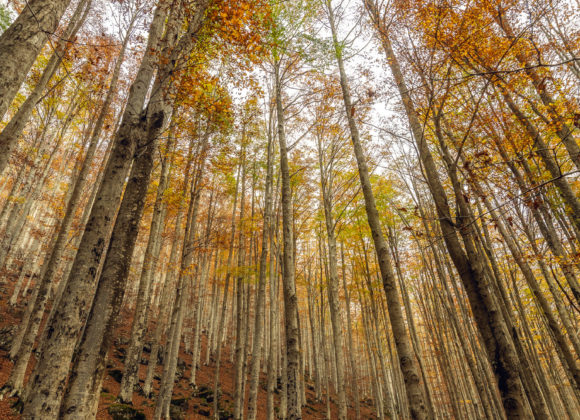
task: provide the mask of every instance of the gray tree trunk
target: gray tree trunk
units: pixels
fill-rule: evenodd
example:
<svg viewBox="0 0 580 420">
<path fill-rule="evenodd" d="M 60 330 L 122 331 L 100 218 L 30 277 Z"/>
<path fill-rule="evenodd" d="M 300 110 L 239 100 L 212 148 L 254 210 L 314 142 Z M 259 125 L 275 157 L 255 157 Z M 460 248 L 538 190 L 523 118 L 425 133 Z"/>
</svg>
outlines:
<svg viewBox="0 0 580 420">
<path fill-rule="evenodd" d="M 153 378 L 157 362 L 161 338 L 163 333 L 163 329 L 166 323 L 171 323 L 171 319 L 167 319 L 171 315 L 174 302 L 174 289 L 176 284 L 174 267 L 178 266 L 180 254 L 179 245 L 182 241 L 182 234 L 183 230 L 182 221 L 185 210 L 184 200 L 180 200 L 175 221 L 175 231 L 169 259 L 168 271 L 163 288 L 156 327 L 153 340 L 146 377 L 143 389 L 145 396 L 150 397 L 152 393 L 152 388 Z M 190 142 L 184 179 L 185 183 L 182 196 L 186 196 L 189 189 L 190 178 L 190 174 L 193 162 L 193 142 Z"/>
<path fill-rule="evenodd" d="M 216 344 L 216 364 L 213 384 L 214 400 L 213 405 L 214 419 L 219 420 L 219 396 L 220 392 L 219 387 L 223 336 L 225 332 L 229 286 L 231 274 L 231 268 L 233 256 L 236 222 L 236 215 L 238 195 L 239 185 L 241 178 L 241 166 L 238 166 L 238 171 L 231 218 L 231 225 L 229 245 L 228 255 L 226 268 L 227 270 L 224 285 L 224 294 L 218 321 Z"/>
<path fill-rule="evenodd" d="M 178 32 L 182 16 L 180 9 L 173 9 L 166 23 L 166 32 L 161 43 L 163 50 L 162 55 L 169 60 L 160 59 L 162 64 L 158 69 L 150 100 L 141 120 L 142 124 L 142 135 L 137 138 L 137 153 L 119 211 L 109 246 L 103 270 L 99 280 L 95 298 L 73 368 L 62 410 L 65 420 L 95 415 L 105 369 L 106 355 L 112 343 L 118 315 L 122 302 L 146 196 L 151 177 L 158 140 L 170 112 L 168 94 L 171 90 L 173 81 L 173 73 L 178 65 L 188 58 L 195 41 L 195 36 L 202 25 L 206 6 L 196 8 L 196 13 L 183 37 L 179 38 Z M 196 196 L 196 211 L 199 200 L 199 192 Z M 207 135 L 203 142 L 207 143 Z"/>
<path fill-rule="evenodd" d="M 246 177 L 245 134 L 242 134 L 241 157 L 240 155 L 241 175 L 240 222 L 238 240 L 238 254 L 236 282 L 236 332 L 235 351 L 234 374 L 234 420 L 241 420 L 243 413 L 243 402 L 244 398 L 243 391 L 243 380 L 244 372 L 243 365 L 245 340 L 244 327 L 249 327 L 244 324 L 244 304 L 243 300 L 244 294 L 244 276 L 243 271 L 245 263 L 245 219 L 244 221 L 246 188 L 245 177 Z"/>
<path fill-rule="evenodd" d="M 268 252 L 269 238 L 271 234 L 272 202 L 273 160 L 273 144 L 271 132 L 268 129 L 268 135 L 266 173 L 264 200 L 264 209 L 262 239 L 262 247 L 260 256 L 258 280 L 258 293 L 255 306 L 254 333 L 254 343 L 250 368 L 250 379 L 248 409 L 247 416 L 248 420 L 256 420 L 257 402 L 260 362 L 262 355 L 262 344 L 264 333 L 264 324 L 263 319 L 265 306 L 266 282 L 266 278 L 268 267 Z"/>
<path fill-rule="evenodd" d="M 124 403 L 130 403 L 132 399 L 133 389 L 137 380 L 138 368 L 143 346 L 143 342 L 146 329 L 148 309 L 152 286 L 152 281 L 161 248 L 161 235 L 163 231 L 162 224 L 165 218 L 166 208 L 164 197 L 168 184 L 173 158 L 173 150 L 176 144 L 174 135 L 170 133 L 166 148 L 166 154 L 162 159 L 161 173 L 149 231 L 150 232 L 139 282 L 137 297 L 131 332 L 131 336 L 124 362 L 124 369 L 119 396 L 119 400 Z"/>
<path fill-rule="evenodd" d="M 157 148 L 157 139 L 163 128 L 165 112 L 161 110 L 152 114 L 152 118 L 148 118 L 148 128 L 145 142 L 139 144 L 144 150 L 138 155 L 133 164 L 129 179 L 117 217 L 92 306 L 73 366 L 62 409 L 62 419 L 88 418 L 95 415 L 105 371 L 106 355 L 113 341 L 117 318 L 124 295 L 129 270 L 154 162 L 154 153 Z"/>
<path fill-rule="evenodd" d="M 336 388 L 338 400 L 338 418 L 342 420 L 347 418 L 347 411 L 345 377 L 345 364 L 342 329 L 342 310 L 339 302 L 338 289 L 339 284 L 338 273 L 337 250 L 335 230 L 335 221 L 332 213 L 333 209 L 332 194 L 333 183 L 332 164 L 325 161 L 321 137 L 318 134 L 318 152 L 323 211 L 324 211 L 328 246 L 328 264 L 329 272 L 327 288 L 331 321 L 333 344 L 333 348 L 336 364 Z"/>
<path fill-rule="evenodd" d="M 283 252 L 283 289 L 285 322 L 286 352 L 287 402 L 288 420 L 296 420 L 302 418 L 300 402 L 299 403 L 300 363 L 299 330 L 297 312 L 298 304 L 296 292 L 294 257 L 293 222 L 292 194 L 290 182 L 290 176 L 288 154 L 285 133 L 285 123 L 284 110 L 282 102 L 282 89 L 280 77 L 280 61 L 275 63 L 275 79 L 276 107 L 278 130 L 278 137 L 280 148 L 280 169 L 282 188 L 282 200 Z"/>
<path fill-rule="evenodd" d="M 0 119 L 3 118 L 39 54 L 51 35 L 55 32 L 64 13 L 71 0 L 29 0 L 22 12 L 12 24 L 0 37 Z M 5 169 L 8 158 L 3 149 L 0 158 L 0 174 Z"/>
<path fill-rule="evenodd" d="M 83 161 L 81 168 L 67 201 L 64 219 L 60 224 L 55 241 L 51 245 L 49 254 L 44 261 L 38 285 L 34 297 L 26 311 L 16 340 L 13 344 L 14 348 L 18 348 L 18 353 L 9 383 L 12 390 L 18 392 L 22 386 L 25 372 L 30 356 L 44 313 L 45 306 L 59 265 L 63 257 L 68 240 L 69 234 L 76 212 L 81 200 L 82 192 L 87 182 L 91 166 L 107 113 L 114 96 L 130 32 L 128 32 L 118 58 L 107 95 L 92 133 L 88 149 Z M 21 343 L 27 343 L 22 348 Z M 63 285 L 66 281 L 62 279 Z"/>
<path fill-rule="evenodd" d="M 191 191 L 190 206 L 187 219 L 184 244 L 182 250 L 178 284 L 172 316 L 172 325 L 168 340 L 168 349 L 164 364 L 164 368 L 154 416 L 154 420 L 169 419 L 169 411 L 171 398 L 173 391 L 179 349 L 181 341 L 183 320 L 185 313 L 184 307 L 187 291 L 194 275 L 193 259 L 196 254 L 195 249 L 195 237 L 197 229 L 197 215 L 198 215 L 205 161 L 207 153 L 209 134 L 203 140 L 202 150 Z"/>
<path fill-rule="evenodd" d="M 346 277 L 346 270 L 344 258 L 344 250 L 343 245 L 341 242 L 342 268 L 342 273 L 343 287 L 345 295 L 345 303 L 347 323 L 347 339 L 349 352 L 349 359 L 351 370 L 351 380 L 355 407 L 356 419 L 360 419 L 361 415 L 360 410 L 360 399 L 358 383 L 358 379 L 359 377 L 357 364 L 355 361 L 355 350 L 352 335 L 352 326 L 351 307 L 350 294 L 347 286 Z"/>
<path fill-rule="evenodd" d="M 422 389 L 414 355 L 402 311 L 402 305 L 399 299 L 397 286 L 387 245 L 380 226 L 380 220 L 371 186 L 368 168 L 360 140 L 360 136 L 356 122 L 353 116 L 354 112 L 348 82 L 337 35 L 333 9 L 328 0 L 327 6 L 340 78 L 346 114 L 348 121 L 363 193 L 368 222 L 371 230 L 379 265 L 384 289 L 387 300 L 388 311 L 399 360 L 399 364 L 405 380 L 405 388 L 411 414 L 414 419 L 430 419 L 426 404 L 426 398 Z"/>
<path fill-rule="evenodd" d="M 267 364 L 268 368 L 267 373 L 267 411 L 266 416 L 268 420 L 274 420 L 274 393 L 277 386 L 276 382 L 278 369 L 277 358 L 279 351 L 279 342 L 277 333 L 279 324 L 278 321 L 278 281 L 279 277 L 278 272 L 279 253 L 274 251 L 274 232 L 278 232 L 278 212 L 272 212 L 277 216 L 272 219 L 272 231 L 269 241 L 269 248 L 271 249 L 269 265 L 270 270 L 269 287 L 269 299 L 270 303 L 269 312 L 270 317 L 269 334 L 269 348 Z"/>
<path fill-rule="evenodd" d="M 76 9 L 68 24 L 67 28 L 61 38 L 56 42 L 56 46 L 39 80 L 33 90 L 0 134 L 0 148 L 3 152 L 0 156 L 0 174 L 7 164 L 12 151 L 18 140 L 35 107 L 41 98 L 44 90 L 51 79 L 56 72 L 65 54 L 70 40 L 74 38 L 86 19 L 92 4 L 92 0 L 81 0 L 78 4 Z"/>
</svg>

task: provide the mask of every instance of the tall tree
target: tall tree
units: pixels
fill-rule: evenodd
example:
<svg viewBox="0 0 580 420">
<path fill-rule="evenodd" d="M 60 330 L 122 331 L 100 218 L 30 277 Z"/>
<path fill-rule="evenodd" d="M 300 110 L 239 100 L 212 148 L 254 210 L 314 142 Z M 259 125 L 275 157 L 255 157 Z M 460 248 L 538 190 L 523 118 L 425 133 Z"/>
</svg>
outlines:
<svg viewBox="0 0 580 420">
<path fill-rule="evenodd" d="M 37 57 L 46 43 L 50 41 L 52 48 L 54 44 L 53 37 L 63 15 L 71 0 L 29 0 L 17 18 L 0 36 L 0 118 L 3 118 Z M 0 172 L 4 170 L 7 160 L 4 155 L 0 161 Z"/>
<path fill-rule="evenodd" d="M 78 4 L 74 13 L 69 20 L 67 27 L 62 36 L 57 39 L 51 47 L 54 50 L 46 66 L 40 79 L 36 84 L 33 91 L 19 108 L 16 114 L 12 117 L 7 125 L 0 134 L 0 149 L 4 150 L 0 157 L 0 173 L 4 170 L 10 157 L 12 150 L 24 128 L 34 108 L 40 99 L 45 88 L 56 72 L 64 57 L 68 48 L 83 24 L 91 8 L 92 0 L 81 0 Z M 2 118 L 2 110 L 0 107 L 0 118 Z M 24 9 L 27 10 L 29 6 Z M 131 29 L 127 32 L 130 33 Z"/>
<path fill-rule="evenodd" d="M 430 418 L 426 405 L 426 400 L 421 384 L 409 336 L 405 324 L 393 269 L 387 244 L 384 238 L 372 188 L 370 181 L 369 172 L 362 146 L 357 123 L 354 117 L 354 111 L 346 72 L 343 57 L 343 45 L 339 42 L 333 6 L 329 0 L 325 2 L 333 40 L 334 52 L 338 67 L 346 115 L 356 158 L 369 226 L 370 226 L 377 256 L 388 307 L 390 321 L 398 353 L 399 363 L 405 379 L 405 387 L 412 417 L 418 419 Z"/>
</svg>

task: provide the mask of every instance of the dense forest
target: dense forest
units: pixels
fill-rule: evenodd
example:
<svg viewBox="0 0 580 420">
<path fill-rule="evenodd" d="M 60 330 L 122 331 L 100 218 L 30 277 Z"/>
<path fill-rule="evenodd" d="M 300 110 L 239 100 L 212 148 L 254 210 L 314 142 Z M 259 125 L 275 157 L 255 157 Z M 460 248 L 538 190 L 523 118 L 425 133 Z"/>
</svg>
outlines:
<svg viewBox="0 0 580 420">
<path fill-rule="evenodd" d="M 0 1 L 0 414 L 3 419 L 370 419 L 580 419 L 580 4 L 579 0 L 5 0 Z"/>
</svg>

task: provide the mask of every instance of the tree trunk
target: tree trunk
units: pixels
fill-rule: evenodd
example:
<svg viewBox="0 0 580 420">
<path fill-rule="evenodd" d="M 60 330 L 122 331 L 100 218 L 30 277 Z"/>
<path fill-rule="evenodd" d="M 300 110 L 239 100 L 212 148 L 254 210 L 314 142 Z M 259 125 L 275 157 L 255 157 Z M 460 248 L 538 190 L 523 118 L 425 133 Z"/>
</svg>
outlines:
<svg viewBox="0 0 580 420">
<path fill-rule="evenodd" d="M 564 177 L 557 162 L 553 156 L 551 150 L 544 140 L 541 134 L 515 103 L 504 87 L 500 87 L 504 100 L 510 109 L 524 128 L 532 140 L 539 156 L 553 178 L 553 182 L 565 203 L 568 216 L 576 228 L 580 231 L 580 202 L 568 182 Z M 575 291 L 575 296 L 580 304 L 580 295 L 577 295 L 578 291 Z M 579 165 L 578 156 L 576 156 L 575 164 Z"/>
<path fill-rule="evenodd" d="M 80 170 L 67 201 L 64 218 L 60 224 L 55 241 L 51 245 L 49 254 L 44 261 L 37 288 L 33 300 L 27 308 L 17 339 L 13 346 L 17 345 L 18 355 L 14 365 L 9 384 L 17 393 L 22 386 L 25 372 L 30 356 L 43 316 L 49 293 L 53 283 L 59 264 L 63 257 L 68 240 L 69 234 L 76 212 L 81 200 L 82 193 L 87 182 L 92 163 L 107 113 L 115 94 L 120 72 L 130 33 L 128 32 L 118 57 L 108 92 L 93 130 L 88 149 L 86 153 Z M 20 343 L 26 343 L 23 348 Z M 67 281 L 62 279 L 63 284 Z"/>
<path fill-rule="evenodd" d="M 341 242 L 341 245 L 343 288 L 345 296 L 345 303 L 347 323 L 347 337 L 349 360 L 351 371 L 351 379 L 353 395 L 355 406 L 356 419 L 361 419 L 360 404 L 360 399 L 358 383 L 359 371 L 357 364 L 355 361 L 355 349 L 353 341 L 351 309 L 351 305 L 350 294 L 347 286 L 346 277 L 346 270 L 343 244 Z"/>
<path fill-rule="evenodd" d="M 323 157 L 322 140 L 318 135 L 318 144 L 319 166 L 322 197 L 322 202 L 325 218 L 325 222 L 328 245 L 328 264 L 329 272 L 327 288 L 331 321 L 333 344 L 333 348 L 336 364 L 336 389 L 338 400 L 338 418 L 342 420 L 346 420 L 347 416 L 346 392 L 345 387 L 345 364 L 342 329 L 342 312 L 339 300 L 338 285 L 339 287 L 336 238 L 335 231 L 335 221 L 332 213 L 333 209 L 332 196 L 332 184 L 333 174 L 326 171 L 328 166 Z"/>
<path fill-rule="evenodd" d="M 193 260 L 195 254 L 195 237 L 197 230 L 197 218 L 199 207 L 209 136 L 205 135 L 200 156 L 191 191 L 189 208 L 185 232 L 185 238 L 182 250 L 178 284 L 171 320 L 172 324 L 167 345 L 167 354 L 164 360 L 164 368 L 154 415 L 155 420 L 170 418 L 169 413 L 170 404 L 175 380 L 175 376 L 178 359 L 178 354 L 181 342 L 183 321 L 185 314 L 185 301 L 191 280 L 196 275 Z"/>
<path fill-rule="evenodd" d="M 138 145 L 145 148 L 134 161 L 129 179 L 117 217 L 92 306 L 73 366 L 62 408 L 62 419 L 88 418 L 95 415 L 105 371 L 106 356 L 112 344 L 118 316 L 123 299 L 130 267 L 154 162 L 154 153 L 157 148 L 157 140 L 163 128 L 166 113 L 162 110 L 148 117 L 146 141 Z"/>
<path fill-rule="evenodd" d="M 219 381 L 221 364 L 222 346 L 222 341 L 226 323 L 226 315 L 229 287 L 229 283 L 231 275 L 231 266 L 232 262 L 235 236 L 236 218 L 236 213 L 238 196 L 239 184 L 241 180 L 241 165 L 239 165 L 233 204 L 231 219 L 231 227 L 229 245 L 228 256 L 226 268 L 228 271 L 226 272 L 224 288 L 224 294 L 218 323 L 217 334 L 216 365 L 215 369 L 213 389 L 214 395 L 213 409 L 214 413 L 214 419 L 219 420 L 219 394 L 220 396 Z"/>
<path fill-rule="evenodd" d="M 137 380 L 139 363 L 141 356 L 147 323 L 148 306 L 150 302 L 153 276 L 157 265 L 157 261 L 161 247 L 161 236 L 163 232 L 162 224 L 165 218 L 166 208 L 164 197 L 168 185 L 173 159 L 173 151 L 176 143 L 174 135 L 171 131 L 166 146 L 166 152 L 162 159 L 161 173 L 149 231 L 150 232 L 138 286 L 137 300 L 131 330 L 131 336 L 124 362 L 124 370 L 118 399 L 123 403 L 131 403 L 134 386 Z M 174 113 L 178 112 L 174 109 Z"/>
<path fill-rule="evenodd" d="M 302 418 L 298 395 L 299 389 L 299 369 L 300 357 L 297 309 L 298 304 L 297 300 L 295 280 L 292 201 L 287 145 L 286 146 L 284 109 L 282 103 L 282 89 L 280 77 L 280 61 L 275 63 L 275 83 L 278 136 L 280 147 L 280 170 L 282 185 L 282 213 L 283 241 L 284 245 L 283 252 L 283 286 L 286 342 L 287 396 L 288 420 L 296 420 Z"/>
<path fill-rule="evenodd" d="M 545 318 L 547 324 L 554 340 L 556 346 L 560 348 L 565 360 L 564 368 L 569 370 L 575 381 L 574 387 L 580 390 L 580 369 L 577 364 L 576 358 L 571 350 L 563 333 L 553 313 L 549 303 L 543 293 L 537 280 L 530 267 L 521 254 L 516 243 L 509 234 L 503 222 L 503 218 L 500 218 L 493 209 L 487 198 L 476 184 L 473 188 L 480 196 L 512 255 L 532 293 L 536 304 Z M 571 342 L 575 347 L 576 352 L 580 355 L 577 340 L 574 330 L 569 331 Z"/>
<path fill-rule="evenodd" d="M 69 4 L 71 0 L 29 0 L 22 12 L 12 24 L 0 37 L 0 120 L 4 116 L 42 49 L 51 36 L 55 33 L 61 18 Z M 5 169 L 8 157 L 4 149 L 0 155 L 0 174 Z"/>
<path fill-rule="evenodd" d="M 354 116 L 354 109 L 352 102 L 342 55 L 337 36 L 333 10 L 331 4 L 327 1 L 327 6 L 337 62 L 339 68 L 341 85 L 346 114 L 348 121 L 365 202 L 365 208 L 377 256 L 388 307 L 390 321 L 393 332 L 399 360 L 399 364 L 404 376 L 406 393 L 412 417 L 416 419 L 429 419 L 429 413 L 426 406 L 426 399 L 423 392 L 412 349 L 402 311 L 402 305 L 399 299 L 396 282 L 389 254 L 388 248 L 381 229 L 379 217 L 371 184 L 367 165 L 360 140 L 360 135 Z"/>
<path fill-rule="evenodd" d="M 278 325 L 278 282 L 279 276 L 278 272 L 279 260 L 279 256 L 278 252 L 274 252 L 274 232 L 278 232 L 278 213 L 273 213 L 277 215 L 272 220 L 272 229 L 269 241 L 269 248 L 271 249 L 269 265 L 270 272 L 269 285 L 269 300 L 270 304 L 269 311 L 270 318 L 269 333 L 270 338 L 269 343 L 267 379 L 267 412 L 266 414 L 267 420 L 273 420 L 275 415 L 274 412 L 274 393 L 277 387 L 277 372 L 278 368 L 277 359 L 279 352 L 277 329 Z"/>
<path fill-rule="evenodd" d="M 234 419 L 237 420 L 241 419 L 243 414 L 243 404 L 244 396 L 242 387 L 244 371 L 243 367 L 244 349 L 245 345 L 244 340 L 245 336 L 244 331 L 244 327 L 248 327 L 244 322 L 244 304 L 243 300 L 244 292 L 244 276 L 243 272 L 245 263 L 245 219 L 244 221 L 246 186 L 245 179 L 246 175 L 245 148 L 245 133 L 243 133 L 240 155 L 241 175 L 240 221 L 239 229 L 236 283 L 236 317 L 235 321 L 236 329 L 235 354 L 234 371 Z"/>
<path fill-rule="evenodd" d="M 167 324 L 171 324 L 171 316 L 175 298 L 174 288 L 176 288 L 175 279 L 175 268 L 179 262 L 179 245 L 182 241 L 182 231 L 183 233 L 182 221 L 185 208 L 181 199 L 177 212 L 175 223 L 175 231 L 168 264 L 167 268 L 168 272 L 163 287 L 162 295 L 156 324 L 145 382 L 143 388 L 144 395 L 149 399 L 152 394 L 152 390 L 153 378 L 157 364 L 158 354 L 160 348 L 163 331 Z M 188 190 L 189 180 L 188 174 L 189 174 L 192 161 L 192 154 L 190 149 L 186 171 L 185 184 L 183 196 L 186 196 Z M 168 344 L 171 337 L 167 336 Z"/>
<path fill-rule="evenodd" d="M 264 200 L 264 212 L 262 234 L 262 247 L 260 256 L 258 282 L 258 293 L 255 306 L 254 333 L 254 343 L 250 368 L 250 380 L 248 409 L 247 416 L 248 420 L 255 420 L 256 418 L 260 362 L 262 355 L 262 344 L 265 326 L 263 320 L 265 306 L 266 278 L 268 267 L 268 244 L 271 233 L 272 203 L 273 173 L 273 142 L 270 130 L 268 130 L 268 135 L 266 173 Z"/>
<path fill-rule="evenodd" d="M 519 50 L 519 47 L 514 48 L 516 58 L 531 81 L 543 105 L 546 107 L 554 125 L 556 133 L 564 145 L 574 165 L 580 171 L 580 148 L 574 137 L 574 126 L 570 127 L 563 116 L 557 111 L 557 102 L 551 95 L 546 88 L 546 84 L 543 78 L 529 61 L 524 52 Z M 518 36 L 514 34 L 514 30 L 511 26 L 502 6 L 497 7 L 498 14 L 494 17 L 497 24 L 502 30 L 510 41 L 515 45 L 518 41 Z M 558 99 L 568 103 L 568 98 L 563 97 Z M 549 75 L 546 77 L 553 77 Z"/>
<path fill-rule="evenodd" d="M 83 24 L 90 10 L 92 4 L 92 0 L 82 0 L 78 4 L 76 9 L 68 24 L 67 28 L 60 39 L 56 42 L 56 46 L 39 80 L 30 94 L 0 134 L 0 148 L 3 152 L 0 155 L 0 173 L 2 173 L 8 162 L 10 155 L 31 115 L 34 108 L 40 100 L 43 92 L 45 88 L 56 72 L 66 52 L 70 40 L 74 39 L 78 31 Z M 29 9 L 25 7 L 25 12 Z"/>
</svg>

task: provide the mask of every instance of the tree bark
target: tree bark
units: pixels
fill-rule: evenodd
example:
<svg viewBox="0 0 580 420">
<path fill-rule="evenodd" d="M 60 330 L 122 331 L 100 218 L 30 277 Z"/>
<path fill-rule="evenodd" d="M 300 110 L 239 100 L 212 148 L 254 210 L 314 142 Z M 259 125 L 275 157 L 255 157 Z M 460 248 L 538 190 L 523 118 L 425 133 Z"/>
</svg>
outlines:
<svg viewBox="0 0 580 420">
<path fill-rule="evenodd" d="M 288 156 L 285 133 L 285 123 L 284 110 L 282 102 L 282 89 L 280 77 L 280 61 L 275 62 L 275 84 L 278 131 L 278 137 L 280 148 L 280 170 L 282 185 L 282 222 L 284 247 L 283 252 L 283 286 L 286 342 L 287 398 L 288 420 L 296 420 L 302 418 L 299 400 L 299 366 L 300 360 L 299 337 L 297 310 L 298 305 L 296 291 L 294 257 L 293 222 L 292 193 L 291 189 Z"/>
<path fill-rule="evenodd" d="M 241 164 L 238 167 L 238 174 L 236 182 L 231 219 L 230 237 L 228 255 L 226 268 L 227 270 L 224 285 L 224 294 L 218 323 L 216 343 L 217 343 L 216 356 L 216 363 L 213 387 L 214 397 L 213 408 L 214 420 L 219 420 L 219 400 L 220 392 L 219 387 L 220 379 L 219 381 L 220 374 L 223 336 L 226 323 L 226 314 L 230 279 L 235 237 L 236 215 L 239 185 L 241 178 Z"/>
<path fill-rule="evenodd" d="M 130 30 L 124 41 L 123 46 L 119 54 L 108 92 L 92 132 L 91 139 L 80 170 L 67 201 L 64 219 L 60 223 L 56 238 L 51 245 L 49 254 L 44 261 L 37 288 L 33 299 L 28 306 L 16 340 L 13 346 L 18 349 L 13 369 L 8 385 L 16 392 L 20 390 L 23 384 L 24 375 L 40 325 L 53 281 L 67 245 L 70 230 L 86 184 L 101 133 L 104 122 L 115 93 L 126 48 L 129 38 Z"/>
<path fill-rule="evenodd" d="M 143 150 L 134 161 L 129 179 L 117 217 L 92 306 L 71 372 L 65 398 L 61 410 L 63 419 L 87 418 L 95 415 L 105 371 L 106 356 L 112 344 L 118 316 L 123 298 L 134 249 L 154 162 L 154 153 L 157 148 L 157 140 L 163 128 L 167 110 L 162 109 L 148 117 L 146 141 L 138 145 Z"/>
<path fill-rule="evenodd" d="M 175 298 L 175 294 L 174 289 L 176 288 L 175 271 L 174 267 L 178 265 L 180 256 L 179 245 L 182 241 L 182 231 L 183 233 L 182 221 L 185 210 L 182 199 L 180 202 L 175 221 L 175 231 L 167 269 L 168 271 L 163 288 L 161 300 L 159 306 L 156 328 L 154 334 L 145 382 L 143 388 L 144 395 L 148 398 L 152 396 L 153 378 L 157 364 L 163 331 L 167 324 L 171 324 L 171 316 Z M 192 158 L 190 150 L 186 172 L 186 174 L 189 174 Z M 189 182 L 188 177 L 186 175 L 183 196 L 187 194 Z M 167 342 L 172 338 L 168 336 Z"/>
<path fill-rule="evenodd" d="M 195 237 L 197 230 L 197 219 L 199 207 L 209 136 L 205 135 L 196 172 L 190 195 L 190 201 L 185 233 L 185 238 L 182 250 L 178 284 L 176 292 L 175 302 L 171 317 L 172 324 L 168 338 L 167 349 L 162 378 L 154 415 L 155 420 L 170 418 L 169 410 L 175 379 L 179 348 L 181 343 L 183 321 L 185 314 L 185 299 L 194 275 L 196 275 L 193 260 L 196 254 Z"/>
<path fill-rule="evenodd" d="M 250 378 L 249 395 L 247 416 L 248 420 L 256 420 L 258 388 L 260 365 L 262 354 L 263 331 L 265 326 L 263 320 L 265 306 L 266 282 L 266 278 L 268 267 L 268 252 L 269 238 L 271 234 L 272 203 L 273 173 L 273 142 L 270 130 L 268 130 L 267 158 L 266 167 L 266 174 L 264 198 L 264 211 L 262 233 L 262 247 L 260 256 L 258 280 L 258 293 L 255 306 L 254 333 L 254 343 L 250 368 Z"/>
<path fill-rule="evenodd" d="M 321 136 L 317 134 L 318 140 L 318 148 L 320 179 L 321 186 L 323 211 L 324 211 L 328 246 L 328 267 L 327 290 L 329 302 L 333 342 L 333 349 L 335 357 L 336 367 L 336 389 L 338 400 L 338 418 L 342 420 L 346 420 L 347 416 L 346 392 L 345 387 L 345 364 L 342 329 L 342 312 L 339 300 L 338 288 L 339 284 L 337 263 L 337 250 L 335 228 L 336 224 L 332 213 L 333 209 L 332 197 L 333 177 L 333 173 L 328 173 L 330 165 L 324 161 Z"/>
<path fill-rule="evenodd" d="M 0 120 L 4 116 L 46 42 L 54 34 L 63 15 L 71 0 L 29 0 L 22 12 L 12 24 L 0 37 Z M 0 155 L 0 174 L 5 169 L 8 157 L 4 149 Z"/>
<path fill-rule="evenodd" d="M 410 341 L 402 312 L 402 305 L 399 299 L 396 282 L 389 254 L 388 248 L 381 229 L 380 220 L 371 186 L 368 168 L 361 144 L 359 131 L 354 116 L 354 109 L 351 98 L 347 77 L 337 36 L 333 10 L 329 1 L 327 0 L 327 6 L 333 39 L 335 52 L 340 74 L 340 80 L 345 108 L 359 173 L 361 185 L 365 202 L 365 208 L 379 264 L 383 286 L 387 300 L 388 312 L 398 354 L 399 364 L 404 376 L 406 393 L 412 417 L 416 419 L 426 419 L 430 418 L 415 361 Z"/>
<path fill-rule="evenodd" d="M 240 155 L 241 175 L 240 221 L 239 227 L 236 282 L 236 305 L 235 320 L 236 330 L 234 372 L 234 419 L 237 420 L 241 419 L 243 414 L 243 377 L 244 373 L 243 364 L 245 342 L 244 328 L 249 326 L 244 324 L 244 276 L 243 272 L 245 263 L 245 219 L 244 221 L 246 186 L 245 179 L 246 175 L 245 136 L 243 132 Z"/>
<path fill-rule="evenodd" d="M 139 363 L 142 351 L 144 337 L 147 325 L 147 306 L 149 305 L 154 273 L 157 266 L 157 261 L 161 247 L 161 236 L 163 232 L 162 224 L 165 218 L 166 206 L 164 197 L 167 189 L 173 160 L 173 153 L 175 145 L 175 137 L 171 131 L 166 146 L 166 152 L 162 159 L 161 173 L 153 211 L 153 215 L 149 230 L 150 232 L 138 286 L 137 300 L 131 330 L 131 336 L 124 362 L 124 370 L 118 399 L 123 403 L 131 403 L 134 385 L 137 380 Z"/>
<path fill-rule="evenodd" d="M 350 293 L 347 286 L 346 277 L 346 270 L 343 245 L 341 242 L 342 270 L 342 281 L 345 298 L 345 302 L 347 325 L 347 337 L 349 360 L 351 371 L 351 378 L 353 397 L 355 400 L 355 407 L 356 419 L 361 419 L 360 402 L 360 393 L 358 384 L 359 370 L 355 360 L 355 349 L 353 341 L 351 306 Z"/>
<path fill-rule="evenodd" d="M 82 0 L 78 4 L 76 9 L 68 24 L 67 28 L 61 38 L 56 42 L 56 46 L 39 80 L 30 94 L 0 134 L 0 148 L 3 152 L 0 155 L 0 173 L 2 173 L 7 164 L 13 149 L 19 138 L 35 107 L 41 98 L 43 92 L 57 70 L 65 54 L 70 40 L 74 39 L 78 31 L 83 24 L 91 8 L 92 0 Z M 0 100 L 0 114 L 2 113 Z"/>
</svg>

